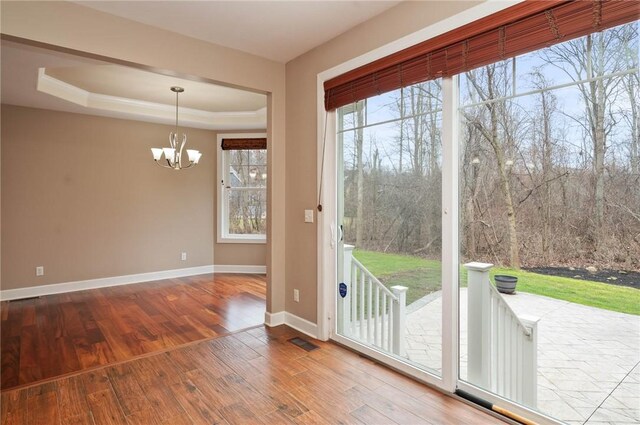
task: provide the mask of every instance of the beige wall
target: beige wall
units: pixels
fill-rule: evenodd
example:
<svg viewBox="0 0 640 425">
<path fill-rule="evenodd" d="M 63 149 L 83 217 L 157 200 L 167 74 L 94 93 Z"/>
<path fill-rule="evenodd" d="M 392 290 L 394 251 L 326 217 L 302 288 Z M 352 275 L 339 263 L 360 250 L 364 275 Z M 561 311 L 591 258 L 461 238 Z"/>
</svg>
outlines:
<svg viewBox="0 0 640 425">
<path fill-rule="evenodd" d="M 75 4 L 63 2 L 10 2 L 2 1 L 2 34 L 61 47 L 161 70 L 173 70 L 184 76 L 191 75 L 267 92 L 270 106 L 268 120 L 270 174 L 268 239 L 267 261 L 269 273 L 267 311 L 274 312 L 286 310 L 316 323 L 317 264 L 316 225 L 303 223 L 303 210 L 316 206 L 316 78 L 318 73 L 466 9 L 476 3 L 461 1 L 404 2 L 292 61 L 285 66 L 265 59 L 91 10 Z M 301 303 L 294 303 L 291 296 L 293 287 L 301 290 Z"/>
<path fill-rule="evenodd" d="M 286 115 L 287 159 L 286 170 L 287 214 L 288 222 L 286 242 L 286 268 L 287 282 L 285 295 L 287 311 L 315 323 L 317 319 L 317 226 L 302 223 L 303 210 L 316 207 L 317 201 L 317 125 L 317 100 L 316 95 L 318 74 L 333 67 L 467 9 L 480 2 L 450 1 L 425 1 L 421 2 L 404 2 L 286 64 Z M 300 303 L 293 302 L 292 294 L 294 288 L 300 288 Z"/>
<path fill-rule="evenodd" d="M 265 265 L 265 245 L 248 245 L 214 244 L 216 212 L 216 133 L 208 130 L 186 129 L 189 147 L 201 150 L 203 157 L 198 167 L 179 173 L 157 167 L 151 159 L 149 148 L 161 145 L 174 127 L 141 122 L 2 105 L 2 174 L 2 288 L 7 289 L 214 264 L 236 264 Z M 45 276 L 35 277 L 35 266 L 45 266 Z M 180 252 L 187 252 L 187 261 L 180 261 Z"/>
<path fill-rule="evenodd" d="M 3 35 L 31 43 L 41 43 L 135 66 L 140 66 L 161 72 L 175 73 L 182 77 L 197 77 L 268 93 L 268 157 L 269 163 L 267 261 L 268 268 L 267 311 L 276 312 L 284 310 L 285 256 L 285 78 L 284 65 L 252 55 L 103 13 L 69 2 L 18 2 L 3 1 L 1 5 L 1 30 Z"/>
</svg>

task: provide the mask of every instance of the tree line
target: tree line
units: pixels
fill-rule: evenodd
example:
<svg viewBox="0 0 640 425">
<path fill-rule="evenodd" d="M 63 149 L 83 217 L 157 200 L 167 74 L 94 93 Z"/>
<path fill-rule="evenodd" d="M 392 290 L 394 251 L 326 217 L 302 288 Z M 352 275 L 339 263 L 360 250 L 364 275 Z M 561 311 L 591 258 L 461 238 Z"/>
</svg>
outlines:
<svg viewBox="0 0 640 425">
<path fill-rule="evenodd" d="M 624 269 L 640 269 L 640 77 L 638 70 L 638 23 L 633 23 L 563 43 L 517 59 L 502 61 L 460 75 L 460 228 L 462 260 L 487 261 L 514 267 L 548 265 L 592 265 Z M 389 115 L 403 117 L 381 131 L 364 125 L 369 106 L 365 100 L 353 106 L 349 119 L 355 128 L 344 140 L 344 207 L 346 240 L 362 248 L 439 258 L 441 247 L 441 117 L 442 87 L 439 79 L 408 87 L 388 98 Z"/>
</svg>

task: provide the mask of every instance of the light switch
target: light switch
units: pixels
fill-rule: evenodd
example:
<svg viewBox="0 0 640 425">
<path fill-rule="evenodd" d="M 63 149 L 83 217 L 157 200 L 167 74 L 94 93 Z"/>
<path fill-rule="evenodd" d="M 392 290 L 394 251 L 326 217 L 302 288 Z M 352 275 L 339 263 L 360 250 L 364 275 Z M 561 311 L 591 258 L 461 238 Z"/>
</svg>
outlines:
<svg viewBox="0 0 640 425">
<path fill-rule="evenodd" d="M 314 219 L 313 214 L 313 210 L 305 210 L 305 222 L 308 223 L 313 223 Z"/>
</svg>

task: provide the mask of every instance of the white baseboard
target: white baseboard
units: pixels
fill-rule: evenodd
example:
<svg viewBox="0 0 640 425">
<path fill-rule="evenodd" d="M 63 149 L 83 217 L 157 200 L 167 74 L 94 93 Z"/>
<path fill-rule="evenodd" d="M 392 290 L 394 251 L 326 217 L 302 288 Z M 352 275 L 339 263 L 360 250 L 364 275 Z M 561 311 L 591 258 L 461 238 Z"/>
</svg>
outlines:
<svg viewBox="0 0 640 425">
<path fill-rule="evenodd" d="M 215 273 L 226 273 L 249 274 L 266 274 L 266 266 L 256 265 L 214 265 L 213 267 Z"/>
<path fill-rule="evenodd" d="M 317 325 L 291 313 L 287 312 L 279 312 L 277 313 L 265 313 L 265 324 L 270 327 L 273 327 L 285 324 L 292 328 L 297 330 L 317 340 L 318 330 Z"/>
<path fill-rule="evenodd" d="M 266 266 L 248 265 L 208 265 L 204 266 L 135 274 L 86 280 L 44 285 L 31 287 L 4 290 L 0 290 L 0 300 L 4 301 L 70 292 L 146 282 L 174 278 L 213 273 L 232 273 L 255 274 L 266 274 Z"/>
<path fill-rule="evenodd" d="M 273 327 L 285 324 L 285 312 L 271 313 L 265 312 L 265 325 L 270 326 L 268 327 Z"/>
<path fill-rule="evenodd" d="M 48 295 L 115 286 L 146 282 L 151 281 L 213 273 L 214 269 L 213 265 L 203 266 L 162 271 L 128 275 L 69 282 L 6 290 L 0 290 L 0 300 L 10 300 Z"/>
<path fill-rule="evenodd" d="M 288 312 L 285 312 L 285 324 L 313 338 L 317 339 L 318 331 L 317 324 L 311 322 L 307 320 Z"/>
</svg>

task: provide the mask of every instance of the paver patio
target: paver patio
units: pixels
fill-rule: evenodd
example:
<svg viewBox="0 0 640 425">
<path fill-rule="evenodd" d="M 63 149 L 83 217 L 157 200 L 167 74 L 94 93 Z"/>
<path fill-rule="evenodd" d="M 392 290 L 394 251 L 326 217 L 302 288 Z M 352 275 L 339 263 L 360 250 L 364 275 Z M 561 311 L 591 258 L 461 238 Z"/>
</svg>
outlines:
<svg viewBox="0 0 640 425">
<path fill-rule="evenodd" d="M 538 410 L 546 414 L 571 424 L 614 425 L 640 424 L 640 316 L 619 313 L 526 293 L 519 293 L 505 296 L 506 300 L 516 314 L 541 317 L 538 326 Z M 441 371 L 441 319 L 442 303 L 439 294 L 432 294 L 408 307 L 407 324 L 407 353 L 410 360 L 436 370 Z M 466 379 L 467 349 L 467 289 L 460 290 L 461 377 Z"/>
</svg>

